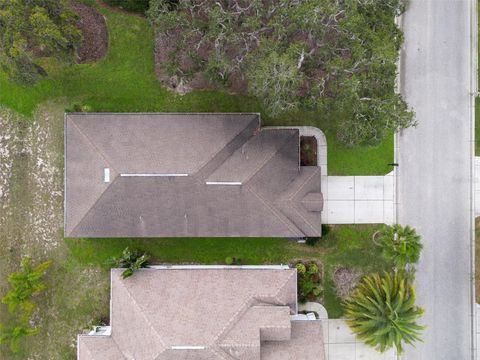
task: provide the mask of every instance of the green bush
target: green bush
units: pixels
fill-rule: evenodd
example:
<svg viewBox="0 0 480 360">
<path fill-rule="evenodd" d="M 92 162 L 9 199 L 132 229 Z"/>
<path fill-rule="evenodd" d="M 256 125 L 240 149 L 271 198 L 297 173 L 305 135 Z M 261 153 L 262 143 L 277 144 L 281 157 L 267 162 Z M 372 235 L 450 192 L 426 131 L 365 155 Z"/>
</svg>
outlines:
<svg viewBox="0 0 480 360">
<path fill-rule="evenodd" d="M 225 264 L 228 265 L 232 265 L 234 263 L 234 259 L 231 257 L 226 257 L 225 260 Z"/>
<path fill-rule="evenodd" d="M 33 311 L 37 306 L 32 300 L 32 297 L 39 294 L 45 290 L 46 286 L 43 280 L 47 270 L 51 266 L 52 262 L 48 261 L 42 263 L 35 267 L 32 266 L 32 262 L 30 257 L 22 258 L 21 271 L 11 273 L 8 277 L 8 282 L 10 286 L 10 290 L 2 297 L 2 303 L 7 305 L 10 317 L 8 325 L 0 324 L 0 344 L 4 343 L 8 343 L 12 353 L 17 354 L 21 352 L 21 343 L 25 337 L 37 334 L 39 330 L 30 326 L 30 318 Z"/>
<path fill-rule="evenodd" d="M 104 2 L 110 5 L 118 7 L 125 10 L 135 12 L 139 12 L 143 13 L 147 11 L 149 7 L 149 0 L 104 0 Z"/>
<path fill-rule="evenodd" d="M 353 294 L 344 301 L 346 319 L 347 323 L 360 340 L 382 352 L 394 347 L 400 355 L 403 351 L 402 343 L 412 344 L 420 339 L 420 333 L 424 328 L 416 323 L 423 313 L 423 309 L 415 305 L 415 292 L 410 280 L 405 276 L 404 272 L 377 274 L 367 276 L 362 280 Z"/>
<path fill-rule="evenodd" d="M 320 270 L 317 264 L 313 262 L 305 264 L 301 262 L 299 262 L 295 265 L 297 269 L 298 297 L 299 302 L 303 303 L 309 300 L 317 300 L 321 296 L 323 292 L 322 281 L 321 277 Z"/>
<path fill-rule="evenodd" d="M 383 256 L 389 261 L 393 263 L 396 268 L 404 269 L 409 264 L 416 264 L 419 260 L 421 251 L 423 247 L 421 243 L 421 237 L 417 235 L 415 229 L 408 226 L 403 227 L 400 225 L 396 224 L 392 226 L 385 225 L 380 232 L 380 238 L 379 242 L 382 247 Z"/>
<path fill-rule="evenodd" d="M 143 252 L 136 250 L 131 251 L 128 247 L 126 247 L 119 258 L 114 257 L 108 261 L 109 265 L 114 267 L 125 268 L 125 269 L 122 273 L 122 278 L 124 279 L 132 276 L 135 271 L 139 269 L 148 267 L 148 261 L 150 257 L 149 255 Z"/>
</svg>

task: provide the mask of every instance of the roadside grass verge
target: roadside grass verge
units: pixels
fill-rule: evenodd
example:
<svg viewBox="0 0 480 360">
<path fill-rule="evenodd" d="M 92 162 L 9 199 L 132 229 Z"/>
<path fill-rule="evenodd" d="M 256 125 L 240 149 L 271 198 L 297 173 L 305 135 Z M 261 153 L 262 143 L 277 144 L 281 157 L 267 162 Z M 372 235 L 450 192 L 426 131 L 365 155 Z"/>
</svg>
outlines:
<svg viewBox="0 0 480 360">
<path fill-rule="evenodd" d="M 475 294 L 476 302 L 480 304 L 480 217 L 475 218 Z"/>
<path fill-rule="evenodd" d="M 387 164 L 393 162 L 393 136 L 389 137 L 377 146 L 346 148 L 337 139 L 332 125 L 336 118 L 327 119 L 323 113 L 299 112 L 276 119 L 268 117 L 255 99 L 216 91 L 195 91 L 183 96 L 176 95 L 161 87 L 154 74 L 154 36 L 152 28 L 144 18 L 117 12 L 95 5 L 98 10 L 105 16 L 109 33 L 109 49 L 105 58 L 93 64 L 82 64 L 66 65 L 51 59 L 41 60 L 50 73 L 49 78 L 39 81 L 36 85 L 27 87 L 15 84 L 7 80 L 4 73 L 0 72 L 0 103 L 28 117 L 32 116 L 38 105 L 50 100 L 60 98 L 66 99 L 66 108 L 71 110 L 74 104 L 85 105 L 92 111 L 125 112 L 261 112 L 264 125 L 309 125 L 316 126 L 323 130 L 327 136 L 328 150 L 329 175 L 383 175 L 391 170 Z"/>
</svg>

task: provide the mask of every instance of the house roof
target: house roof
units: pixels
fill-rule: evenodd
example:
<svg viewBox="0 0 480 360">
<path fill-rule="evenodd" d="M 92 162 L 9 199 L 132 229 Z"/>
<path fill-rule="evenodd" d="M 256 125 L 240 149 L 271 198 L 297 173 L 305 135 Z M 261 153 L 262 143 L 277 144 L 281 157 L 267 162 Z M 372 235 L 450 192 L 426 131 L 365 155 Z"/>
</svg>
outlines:
<svg viewBox="0 0 480 360">
<path fill-rule="evenodd" d="M 320 167 L 299 167 L 299 132 L 294 129 L 261 129 L 259 114 L 149 114 L 76 113 L 65 116 L 65 235 L 73 237 L 144 237 L 207 236 L 271 236 L 288 237 L 321 236 L 321 210 L 323 202 L 320 189 Z M 318 200 L 313 207 L 310 198 Z"/>
<path fill-rule="evenodd" d="M 111 335 L 80 335 L 78 341 L 78 360 L 131 359 L 141 360 L 214 359 L 230 360 L 235 359 L 253 360 L 268 359 L 286 360 L 290 359 L 323 360 L 323 347 L 321 329 L 318 321 L 303 321 L 317 324 L 305 327 L 297 321 L 292 322 L 290 316 L 296 313 L 296 269 L 281 267 L 241 269 L 237 267 L 218 269 L 194 267 L 190 269 L 142 269 L 126 280 L 121 278 L 122 269 L 113 269 L 111 273 Z M 308 344 L 307 349 L 301 344 Z"/>
</svg>

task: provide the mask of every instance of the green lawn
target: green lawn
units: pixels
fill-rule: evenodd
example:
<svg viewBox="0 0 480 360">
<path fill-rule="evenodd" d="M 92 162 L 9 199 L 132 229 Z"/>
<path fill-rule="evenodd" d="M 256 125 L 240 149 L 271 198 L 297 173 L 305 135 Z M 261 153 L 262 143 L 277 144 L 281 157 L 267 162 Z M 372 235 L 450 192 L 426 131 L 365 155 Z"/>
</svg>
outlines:
<svg viewBox="0 0 480 360">
<path fill-rule="evenodd" d="M 67 245 L 73 258 L 78 262 L 87 266 L 97 266 L 105 269 L 107 260 L 113 256 L 119 256 L 125 247 L 142 250 L 152 255 L 154 263 L 175 263 L 223 264 L 227 256 L 240 258 L 243 264 L 285 264 L 290 263 L 297 259 L 316 259 L 321 261 L 325 268 L 325 305 L 331 317 L 340 317 L 343 313 L 340 302 L 336 295 L 331 275 L 337 267 L 344 266 L 356 268 L 365 273 L 387 269 L 388 265 L 382 258 L 379 248 L 374 245 L 371 239 L 372 234 L 379 227 L 370 225 L 336 226 L 313 247 L 288 240 L 271 238 L 187 238 L 151 239 L 65 239 Z"/>
<path fill-rule="evenodd" d="M 303 125 L 307 124 L 317 126 L 326 132 L 328 146 L 329 175 L 377 175 L 386 173 L 392 170 L 386 165 L 393 161 L 393 135 L 378 146 L 347 149 L 336 140 L 335 132 L 329 130 L 334 119 L 327 119 L 322 114 L 302 113 L 292 114 L 281 119 L 272 119 L 265 115 L 257 101 L 251 98 L 212 91 L 196 91 L 183 96 L 177 96 L 161 87 L 154 74 L 153 41 L 153 30 L 145 19 L 120 13 L 115 13 L 103 8 L 98 9 L 106 16 L 109 33 L 109 51 L 106 57 L 97 63 L 66 66 L 50 59 L 44 59 L 45 67 L 49 70 L 50 78 L 41 81 L 32 87 L 19 86 L 7 80 L 4 74 L 0 73 L 0 103 L 22 114 L 30 117 L 39 104 L 55 98 L 65 98 L 69 108 L 75 103 L 89 106 L 92 111 L 133 112 L 146 111 L 189 112 L 226 111 L 224 112 L 249 111 L 260 112 L 265 125 Z"/>
</svg>

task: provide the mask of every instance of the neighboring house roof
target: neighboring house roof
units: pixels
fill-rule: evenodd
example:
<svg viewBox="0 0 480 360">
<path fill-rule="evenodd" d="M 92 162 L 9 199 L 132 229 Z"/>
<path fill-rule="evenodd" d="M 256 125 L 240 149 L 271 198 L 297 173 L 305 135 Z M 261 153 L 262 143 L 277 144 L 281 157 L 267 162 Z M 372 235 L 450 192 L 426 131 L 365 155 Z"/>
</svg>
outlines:
<svg viewBox="0 0 480 360">
<path fill-rule="evenodd" d="M 111 312 L 110 319 L 111 335 L 80 335 L 78 339 L 78 360 L 132 359 L 139 360 L 208 360 L 220 359 L 267 360 L 271 359 L 282 360 L 298 359 L 309 360 L 324 360 L 324 354 L 322 334 L 320 321 L 291 321 L 291 315 L 296 314 L 296 270 L 287 267 L 243 268 L 234 267 L 217 269 L 206 267 L 193 267 L 189 269 L 164 268 L 158 269 L 141 269 L 128 279 L 121 279 L 122 269 L 113 269 L 111 273 Z"/>
<path fill-rule="evenodd" d="M 65 115 L 65 235 L 72 237 L 158 237 L 219 236 L 269 236 L 290 237 L 321 236 L 321 213 L 323 202 L 320 186 L 320 167 L 300 167 L 299 162 L 299 132 L 295 129 L 261 129 L 259 114 L 232 113 L 228 114 L 146 114 L 76 113 Z"/>
</svg>

